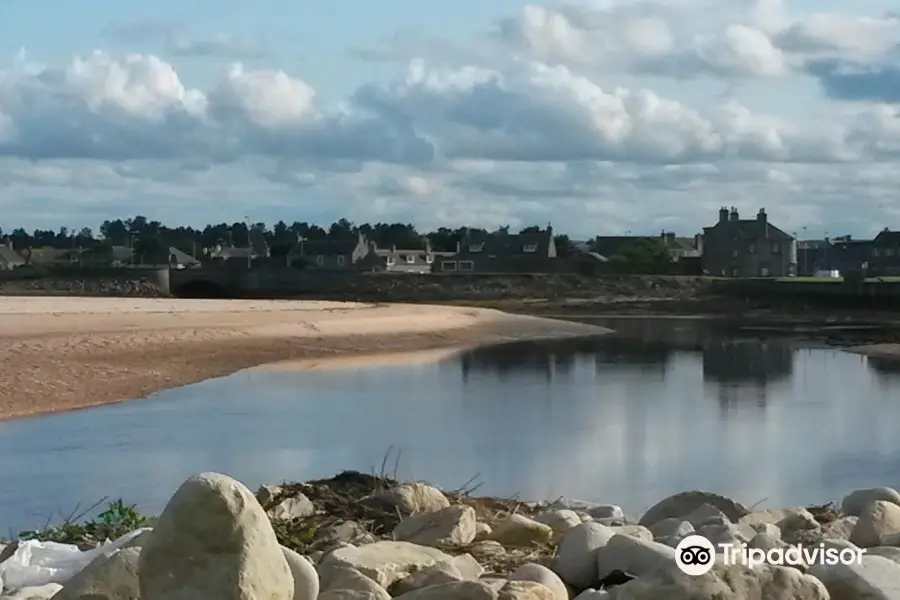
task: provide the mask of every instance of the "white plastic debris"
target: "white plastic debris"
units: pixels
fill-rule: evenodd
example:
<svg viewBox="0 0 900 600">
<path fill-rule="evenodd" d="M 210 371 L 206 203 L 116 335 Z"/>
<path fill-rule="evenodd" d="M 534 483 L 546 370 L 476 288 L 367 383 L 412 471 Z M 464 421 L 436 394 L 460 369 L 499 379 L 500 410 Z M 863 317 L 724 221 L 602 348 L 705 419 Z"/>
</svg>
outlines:
<svg viewBox="0 0 900 600">
<path fill-rule="evenodd" d="M 0 564 L 0 580 L 4 590 L 14 590 L 24 587 L 42 586 L 51 583 L 64 584 L 96 558 L 102 555 L 108 555 L 119 549 L 138 536 L 152 528 L 142 528 L 124 535 L 112 542 L 108 541 L 94 549 L 82 551 L 75 545 L 31 540 L 20 542 L 16 551 L 12 556 Z"/>
</svg>

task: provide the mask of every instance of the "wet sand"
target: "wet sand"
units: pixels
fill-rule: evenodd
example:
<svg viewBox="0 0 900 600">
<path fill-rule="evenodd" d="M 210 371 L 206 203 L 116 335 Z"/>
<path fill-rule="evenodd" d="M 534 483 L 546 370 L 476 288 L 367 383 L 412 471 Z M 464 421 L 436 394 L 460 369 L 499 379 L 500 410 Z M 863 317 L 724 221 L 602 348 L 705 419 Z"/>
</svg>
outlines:
<svg viewBox="0 0 900 600">
<path fill-rule="evenodd" d="M 259 301 L 57 297 L 0 297 L 0 406 L 0 419 L 76 409 L 141 397 L 163 390 L 269 363 L 294 361 L 290 368 L 320 368 L 327 359 L 444 349 L 456 349 L 511 340 L 603 334 L 609 330 L 589 325 L 507 313 L 491 309 L 450 306 L 293 301 Z"/>
</svg>

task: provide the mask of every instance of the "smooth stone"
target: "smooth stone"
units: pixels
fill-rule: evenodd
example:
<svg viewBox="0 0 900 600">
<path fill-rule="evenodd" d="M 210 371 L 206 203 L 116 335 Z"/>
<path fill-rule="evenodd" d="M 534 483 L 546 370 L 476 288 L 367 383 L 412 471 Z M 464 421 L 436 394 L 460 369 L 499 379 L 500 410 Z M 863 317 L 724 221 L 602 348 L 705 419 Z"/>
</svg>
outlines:
<svg viewBox="0 0 900 600">
<path fill-rule="evenodd" d="M 595 522 L 588 522 L 577 526 L 568 531 L 561 540 L 552 567 L 562 580 L 577 590 L 583 590 L 590 586 L 597 578 L 597 570 L 596 551 L 607 544 L 615 535 L 613 529 Z"/>
<path fill-rule="evenodd" d="M 900 532 L 900 506 L 893 503 L 879 500 L 874 502 L 863 509 L 849 539 L 853 543 L 862 548 L 886 545 L 884 541 L 887 536 Z"/>
<path fill-rule="evenodd" d="M 427 546 L 454 545 L 460 546 L 469 544 L 475 539 L 476 531 L 476 513 L 472 507 L 464 505 L 454 505 L 435 511 L 414 514 L 402 520 L 394 529 L 393 536 L 395 540 L 409 542 Z"/>
<path fill-rule="evenodd" d="M 282 551 L 290 570 L 294 584 L 294 593 L 293 600 L 317 600 L 320 589 L 319 575 L 309 559 L 290 549 L 282 546 Z"/>
<path fill-rule="evenodd" d="M 560 578 L 557 574 L 545 566 L 534 563 L 525 563 L 519 567 L 508 576 L 509 581 L 529 581 L 538 583 L 543 585 L 551 591 L 554 600 L 568 600 L 569 594 L 564 582 Z"/>
<path fill-rule="evenodd" d="M 351 568 L 370 578 L 386 590 L 394 583 L 408 576 L 412 573 L 440 562 L 452 562 L 451 556 L 437 549 L 400 541 L 381 541 L 359 547 L 340 548 L 325 556 L 319 566 L 320 577 L 325 577 L 328 570 L 338 566 Z"/>
<path fill-rule="evenodd" d="M 649 527 L 667 518 L 683 518 L 702 505 L 707 504 L 724 513 L 730 521 L 736 522 L 751 512 L 746 507 L 724 496 L 704 491 L 688 491 L 669 496 L 647 510 L 638 522 L 639 525 Z"/>
<path fill-rule="evenodd" d="M 268 517 L 254 495 L 241 483 L 227 476 L 215 473 L 203 473 L 187 479 L 169 500 L 140 554 L 138 569 L 141 600 L 292 600 L 294 595 L 293 577 Z"/>
<path fill-rule="evenodd" d="M 876 501 L 882 501 L 900 505 L 900 492 L 890 487 L 875 487 L 855 490 L 844 497 L 841 504 L 841 512 L 847 516 L 858 516 L 862 514 L 863 510 Z"/>
<path fill-rule="evenodd" d="M 815 565 L 810 570 L 810 574 L 821 580 L 831 595 L 831 600 L 900 600 L 900 564 L 880 556 L 863 556 L 862 564 Z"/>
<path fill-rule="evenodd" d="M 139 600 L 140 596 L 138 572 L 138 565 L 141 552 L 141 548 L 127 548 L 117 550 L 109 555 L 101 555 L 96 558 L 83 569 L 74 575 L 53 598 L 57 600 Z"/>
</svg>

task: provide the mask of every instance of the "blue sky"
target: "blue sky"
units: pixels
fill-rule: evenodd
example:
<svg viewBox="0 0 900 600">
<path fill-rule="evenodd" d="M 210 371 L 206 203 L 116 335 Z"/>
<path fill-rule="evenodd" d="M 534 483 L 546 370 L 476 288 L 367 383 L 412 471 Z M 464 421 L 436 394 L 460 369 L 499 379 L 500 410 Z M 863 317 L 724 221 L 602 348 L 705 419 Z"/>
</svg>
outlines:
<svg viewBox="0 0 900 600">
<path fill-rule="evenodd" d="M 763 206 L 782 229 L 871 235 L 885 226 L 900 226 L 900 207 L 894 198 L 900 174 L 893 164 L 900 149 L 900 25 L 889 2 L 869 0 L 853 3 L 770 0 L 689 0 L 633 2 L 602 0 L 532 3 L 510 0 L 433 4 L 400 0 L 377 4 L 355 0 L 248 3 L 231 0 L 197 0 L 190 3 L 93 0 L 59 19 L 57 5 L 39 1 L 0 3 L 0 228 L 93 225 L 102 220 L 139 213 L 166 221 L 260 220 L 411 220 L 426 228 L 442 224 L 525 225 L 549 221 L 575 235 L 672 229 L 691 235 L 714 218 L 719 204 L 735 205 L 748 214 Z"/>
</svg>

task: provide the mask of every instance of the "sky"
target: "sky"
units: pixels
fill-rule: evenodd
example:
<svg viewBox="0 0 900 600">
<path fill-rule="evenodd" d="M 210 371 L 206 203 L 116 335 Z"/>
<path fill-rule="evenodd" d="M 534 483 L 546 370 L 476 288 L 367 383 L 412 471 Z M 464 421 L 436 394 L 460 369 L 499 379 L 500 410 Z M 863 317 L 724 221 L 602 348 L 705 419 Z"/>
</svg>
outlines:
<svg viewBox="0 0 900 600">
<path fill-rule="evenodd" d="M 355 222 L 412 222 L 420 228 L 548 224 L 576 238 L 671 231 L 690 236 L 716 221 L 720 206 L 736 206 L 747 219 L 764 207 L 774 225 L 805 238 L 851 234 L 859 239 L 900 225 L 900 15 L 889 1 L 707 0 L 521 2 L 516 0 L 458 0 L 453 3 L 278 0 L 257 4 L 231 0 L 157 1 L 93 0 L 63 15 L 47 0 L 0 3 L 0 227 L 72 229 L 139 214 L 171 224 L 200 225 L 213 222 L 298 220 L 327 224 L 343 216 Z"/>
</svg>

